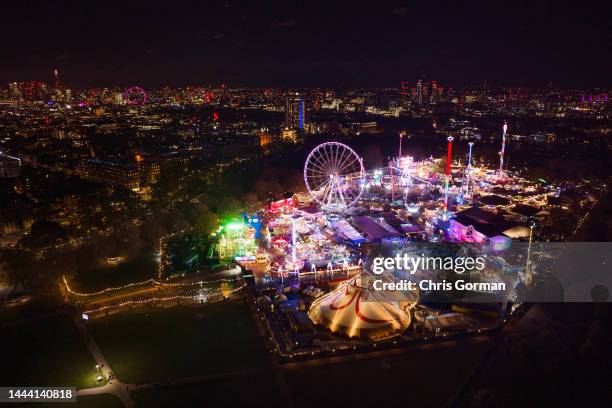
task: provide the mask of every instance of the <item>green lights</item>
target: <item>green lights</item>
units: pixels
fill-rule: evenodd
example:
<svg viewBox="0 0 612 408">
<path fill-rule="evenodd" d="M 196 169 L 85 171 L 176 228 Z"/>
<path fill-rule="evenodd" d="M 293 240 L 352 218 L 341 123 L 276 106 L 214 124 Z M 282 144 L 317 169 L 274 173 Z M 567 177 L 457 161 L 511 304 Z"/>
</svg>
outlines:
<svg viewBox="0 0 612 408">
<path fill-rule="evenodd" d="M 225 228 L 229 231 L 236 231 L 243 230 L 244 228 L 244 224 L 239 222 L 231 222 L 227 224 L 226 223 Z"/>
<path fill-rule="evenodd" d="M 235 218 L 231 219 L 225 220 L 223 224 L 219 226 L 216 230 L 211 233 L 211 236 L 214 237 L 219 236 L 224 237 L 227 233 L 232 234 L 239 234 L 243 232 L 245 228 L 245 224 L 241 221 Z"/>
</svg>

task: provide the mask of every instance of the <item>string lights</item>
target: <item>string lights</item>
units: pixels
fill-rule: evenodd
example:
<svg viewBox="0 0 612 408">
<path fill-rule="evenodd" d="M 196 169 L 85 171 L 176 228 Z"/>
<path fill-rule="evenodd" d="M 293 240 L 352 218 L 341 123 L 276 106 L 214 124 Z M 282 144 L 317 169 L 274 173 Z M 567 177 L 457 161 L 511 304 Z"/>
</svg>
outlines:
<svg viewBox="0 0 612 408">
<path fill-rule="evenodd" d="M 147 284 L 153 284 L 154 286 L 169 287 L 180 287 L 201 285 L 225 282 L 234 282 L 240 280 L 240 278 L 230 279 L 223 278 L 215 280 L 201 281 L 182 283 L 170 283 L 160 282 L 154 279 L 151 279 L 140 282 L 135 282 L 116 287 L 110 287 L 96 292 L 84 293 L 75 291 L 71 289 L 64 275 L 62 278 L 66 289 L 71 294 L 77 296 L 85 297 L 98 296 L 107 293 Z"/>
<path fill-rule="evenodd" d="M 146 299 L 138 300 L 131 300 L 122 302 L 117 304 L 111 305 L 102 306 L 97 308 L 88 310 L 83 312 L 84 314 L 88 314 L 134 305 L 139 305 L 151 303 L 162 302 L 177 300 L 195 300 L 203 303 L 204 301 L 208 302 L 212 297 L 211 295 L 205 299 L 202 298 L 201 295 L 175 295 L 177 296 L 165 297 L 155 297 Z M 247 286 L 243 283 L 242 285 L 229 291 L 229 293 L 235 293 Z"/>
</svg>

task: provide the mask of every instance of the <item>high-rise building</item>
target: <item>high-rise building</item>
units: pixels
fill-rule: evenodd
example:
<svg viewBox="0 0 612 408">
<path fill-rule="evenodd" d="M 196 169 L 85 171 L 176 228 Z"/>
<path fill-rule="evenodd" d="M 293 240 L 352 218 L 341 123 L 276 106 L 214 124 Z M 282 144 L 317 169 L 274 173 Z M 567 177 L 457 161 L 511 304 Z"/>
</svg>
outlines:
<svg viewBox="0 0 612 408">
<path fill-rule="evenodd" d="M 18 98 L 22 96 L 20 88 L 18 83 L 16 82 L 11 82 L 13 83 L 9 83 L 9 96 L 12 98 Z"/>
<path fill-rule="evenodd" d="M 155 184 L 159 180 L 161 171 L 160 165 L 157 161 L 151 160 L 146 161 L 141 159 L 137 160 L 140 176 L 141 185 L 148 185 Z"/>
<path fill-rule="evenodd" d="M 487 100 L 489 92 L 489 89 L 487 80 L 484 80 L 482 86 L 480 96 L 480 102 L 483 104 L 485 104 Z"/>
<path fill-rule="evenodd" d="M 303 129 L 306 122 L 306 112 L 304 98 L 299 92 L 292 93 L 287 94 L 285 101 L 285 129 Z"/>
<path fill-rule="evenodd" d="M 23 82 L 9 84 L 9 88 L 11 95 L 19 98 L 23 97 L 24 99 L 32 101 L 37 100 L 39 101 L 44 99 L 47 93 L 46 84 L 40 81 L 27 81 Z"/>
<path fill-rule="evenodd" d="M 54 86 L 56 90 L 60 90 L 59 70 L 56 68 L 53 73 L 54 79 Z"/>
<path fill-rule="evenodd" d="M 418 80 L 417 85 L 416 92 L 416 96 L 417 102 L 419 105 L 423 103 L 423 85 L 422 80 Z"/>
<path fill-rule="evenodd" d="M 123 105 L 124 103 L 123 93 L 119 92 L 115 92 L 114 95 L 114 103 L 118 105 Z"/>
<path fill-rule="evenodd" d="M 437 102 L 438 98 L 438 86 L 437 81 L 433 80 L 431 81 L 430 92 L 430 102 Z"/>
</svg>

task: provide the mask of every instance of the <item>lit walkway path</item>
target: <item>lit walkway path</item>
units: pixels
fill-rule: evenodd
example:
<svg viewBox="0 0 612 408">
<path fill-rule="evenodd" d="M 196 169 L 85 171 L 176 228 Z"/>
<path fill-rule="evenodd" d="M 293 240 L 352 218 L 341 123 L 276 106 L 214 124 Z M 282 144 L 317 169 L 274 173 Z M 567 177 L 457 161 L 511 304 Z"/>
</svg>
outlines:
<svg viewBox="0 0 612 408">
<path fill-rule="evenodd" d="M 131 408 L 135 406 L 128 390 L 129 386 L 120 382 L 117 378 L 113 378 L 105 386 L 79 390 L 77 392 L 77 396 L 102 394 L 107 393 L 117 396 L 126 408 Z M 109 378 L 112 371 L 110 365 L 93 339 L 88 333 L 86 325 L 76 314 L 73 318 L 74 322 L 86 345 L 96 362 L 102 366 L 101 370 L 105 378 Z"/>
<path fill-rule="evenodd" d="M 163 381 L 144 384 L 127 384 L 123 383 L 115 376 L 104 386 L 78 390 L 77 396 L 104 394 L 112 394 L 119 398 L 124 406 L 128 408 L 134 408 L 134 403 L 129 392 L 137 390 L 179 384 L 189 384 L 207 381 L 219 378 L 225 378 L 246 375 L 266 370 L 256 369 L 258 370 L 245 370 L 218 375 L 198 376 L 184 378 L 180 378 L 168 381 Z M 89 334 L 85 323 L 78 315 L 74 315 L 73 320 L 77 329 L 97 364 L 101 365 L 101 371 L 105 378 L 110 378 L 112 370 L 110 365 L 94 340 Z M 240 274 L 240 268 L 237 267 L 229 269 L 221 270 L 207 276 L 218 278 L 223 277 L 233 277 Z M 158 287 L 141 290 L 139 294 L 151 291 L 157 291 Z M 113 297 L 102 300 L 107 303 L 115 298 Z M 120 297 L 127 295 L 133 296 L 134 293 L 117 295 Z"/>
<path fill-rule="evenodd" d="M 138 384 L 126 384 L 122 383 L 117 380 L 112 380 L 112 384 L 109 383 L 103 386 L 99 387 L 84 389 L 77 391 L 77 396 L 104 394 L 111 394 L 120 398 L 125 407 L 135 407 L 129 392 L 179 385 L 185 385 L 194 384 L 222 379 L 234 378 L 243 376 L 247 376 L 255 374 L 264 374 L 272 372 L 268 369 L 264 368 L 254 368 L 219 374 L 197 376 L 177 378 L 169 380 L 162 380 L 148 383 Z"/>
</svg>

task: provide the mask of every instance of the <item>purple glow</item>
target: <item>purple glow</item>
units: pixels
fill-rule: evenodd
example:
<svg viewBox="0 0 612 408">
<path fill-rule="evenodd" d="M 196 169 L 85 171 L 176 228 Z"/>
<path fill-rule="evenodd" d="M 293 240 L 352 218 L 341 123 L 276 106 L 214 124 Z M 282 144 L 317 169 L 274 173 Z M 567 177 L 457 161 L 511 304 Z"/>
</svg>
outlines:
<svg viewBox="0 0 612 408">
<path fill-rule="evenodd" d="M 124 102 L 129 105 L 144 105 L 147 101 L 147 93 L 142 88 L 135 86 L 136 87 L 131 87 L 126 90 L 123 95 Z"/>
</svg>

